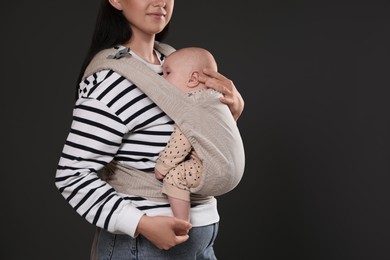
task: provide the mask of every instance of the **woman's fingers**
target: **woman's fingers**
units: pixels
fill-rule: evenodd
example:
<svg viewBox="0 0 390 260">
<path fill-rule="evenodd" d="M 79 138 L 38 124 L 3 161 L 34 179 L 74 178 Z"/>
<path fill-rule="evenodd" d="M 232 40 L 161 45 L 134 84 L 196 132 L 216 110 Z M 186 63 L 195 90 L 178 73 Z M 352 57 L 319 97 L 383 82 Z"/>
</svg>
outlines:
<svg viewBox="0 0 390 260">
<path fill-rule="evenodd" d="M 213 89 L 223 94 L 223 95 L 220 99 L 221 102 L 227 105 L 231 111 L 234 118 L 236 120 L 239 118 L 244 108 L 244 102 L 241 95 L 237 90 L 233 82 L 218 72 L 214 70 L 208 69 L 203 70 L 205 76 L 200 78 L 200 81 L 208 87 Z"/>
<path fill-rule="evenodd" d="M 230 80 L 218 72 L 214 70 L 208 69 L 204 69 L 203 71 L 206 76 L 207 77 L 201 77 L 200 80 L 203 83 L 208 87 L 212 88 L 221 93 L 224 95 L 231 95 L 234 85 L 231 80 Z"/>
<path fill-rule="evenodd" d="M 188 233 L 191 228 L 192 228 L 192 224 L 184 220 L 176 218 L 174 218 L 174 222 L 173 229 L 176 235 L 179 236 L 183 236 L 185 237 Z"/>
<path fill-rule="evenodd" d="M 167 250 L 178 244 L 185 242 L 189 238 L 188 233 L 192 227 L 191 223 L 174 217 L 164 216 L 149 216 L 145 215 L 141 217 L 141 218 L 137 228 L 136 235 L 141 234 L 157 247 L 161 249 Z"/>
<path fill-rule="evenodd" d="M 203 73 L 209 76 L 210 77 L 220 80 L 228 80 L 225 76 L 216 71 L 211 69 L 205 68 L 204 70 L 203 68 Z"/>
</svg>

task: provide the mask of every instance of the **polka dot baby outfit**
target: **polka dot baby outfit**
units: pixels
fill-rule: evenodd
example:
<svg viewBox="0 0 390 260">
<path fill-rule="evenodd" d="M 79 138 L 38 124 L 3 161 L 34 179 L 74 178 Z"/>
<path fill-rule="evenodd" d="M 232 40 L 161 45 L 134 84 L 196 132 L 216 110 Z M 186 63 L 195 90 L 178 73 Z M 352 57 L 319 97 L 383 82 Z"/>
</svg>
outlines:
<svg viewBox="0 0 390 260">
<path fill-rule="evenodd" d="M 163 193 L 170 196 L 187 201 L 190 201 L 190 188 L 196 187 L 199 183 L 203 168 L 202 163 L 188 140 L 176 125 L 175 128 L 164 150 L 160 154 L 155 167 L 164 177 L 163 182 Z"/>
</svg>

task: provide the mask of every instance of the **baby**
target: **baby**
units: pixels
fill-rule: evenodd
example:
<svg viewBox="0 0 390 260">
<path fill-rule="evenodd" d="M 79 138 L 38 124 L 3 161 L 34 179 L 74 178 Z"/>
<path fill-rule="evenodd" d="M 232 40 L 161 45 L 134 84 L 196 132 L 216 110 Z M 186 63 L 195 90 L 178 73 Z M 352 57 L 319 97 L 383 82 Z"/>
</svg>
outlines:
<svg viewBox="0 0 390 260">
<path fill-rule="evenodd" d="M 190 188 L 198 186 L 199 184 L 203 169 L 202 162 L 198 157 L 187 138 L 183 134 L 176 125 L 165 149 L 160 154 L 155 167 L 155 174 L 156 178 L 163 181 L 163 187 L 162 192 L 167 195 L 169 203 L 170 203 L 174 216 L 189 221 L 190 219 Z M 191 95 L 197 95 L 208 88 L 201 82 L 202 72 L 204 68 L 210 68 L 216 71 L 217 67 L 216 61 L 210 52 L 202 48 L 194 47 L 186 47 L 178 50 L 167 56 L 163 64 L 163 77 L 180 90 Z"/>
</svg>

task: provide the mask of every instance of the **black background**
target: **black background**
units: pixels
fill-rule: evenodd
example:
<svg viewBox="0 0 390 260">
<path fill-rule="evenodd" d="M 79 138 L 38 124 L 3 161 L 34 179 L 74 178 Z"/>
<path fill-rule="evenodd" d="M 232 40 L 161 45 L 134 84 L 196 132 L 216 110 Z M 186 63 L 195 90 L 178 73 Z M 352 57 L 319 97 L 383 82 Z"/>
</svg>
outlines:
<svg viewBox="0 0 390 260">
<path fill-rule="evenodd" d="M 246 148 L 246 168 L 244 177 L 236 189 L 218 198 L 221 218 L 219 235 L 214 248 L 219 259 L 360 259 L 375 260 L 390 259 L 390 166 L 390 128 L 389 103 L 390 35 L 389 20 L 390 4 L 386 1 L 301 1 L 297 0 L 237 1 L 185 1 L 176 1 L 168 43 L 176 47 L 199 46 L 209 49 L 218 61 L 220 72 L 232 79 L 246 101 L 245 109 L 238 122 Z M 54 174 L 70 124 L 76 78 L 91 35 L 97 9 L 97 1 L 6 1 L 0 5 L 1 125 L 1 212 L 2 238 L 0 259 L 88 259 L 93 227 L 73 211 L 54 186 Z"/>
</svg>

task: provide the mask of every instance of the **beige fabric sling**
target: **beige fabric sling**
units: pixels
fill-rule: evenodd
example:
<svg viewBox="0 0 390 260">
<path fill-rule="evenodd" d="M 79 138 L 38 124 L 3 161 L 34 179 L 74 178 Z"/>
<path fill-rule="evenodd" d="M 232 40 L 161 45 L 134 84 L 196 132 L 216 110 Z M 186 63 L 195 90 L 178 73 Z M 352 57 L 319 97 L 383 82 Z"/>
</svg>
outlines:
<svg viewBox="0 0 390 260">
<path fill-rule="evenodd" d="M 200 99 L 186 95 L 179 90 L 136 58 L 131 56 L 128 52 L 121 52 L 114 48 L 100 51 L 90 63 L 85 72 L 84 78 L 98 71 L 111 69 L 125 77 L 139 88 L 151 99 L 179 126 L 183 133 L 189 140 L 203 162 L 204 170 L 200 184 L 190 191 L 202 197 L 223 195 L 237 186 L 243 176 L 245 163 L 244 146 L 236 123 L 227 105 L 222 104 L 218 99 L 220 93 L 213 91 L 206 92 L 214 98 L 204 98 Z M 142 196 L 153 200 L 157 200 L 166 198 L 161 194 L 161 183 L 155 179 L 154 174 L 146 174 L 136 169 L 113 162 L 106 169 L 111 177 L 107 179 L 113 187 L 123 193 Z M 155 48 L 165 55 L 169 55 L 174 49 L 166 44 L 156 42 Z"/>
</svg>

